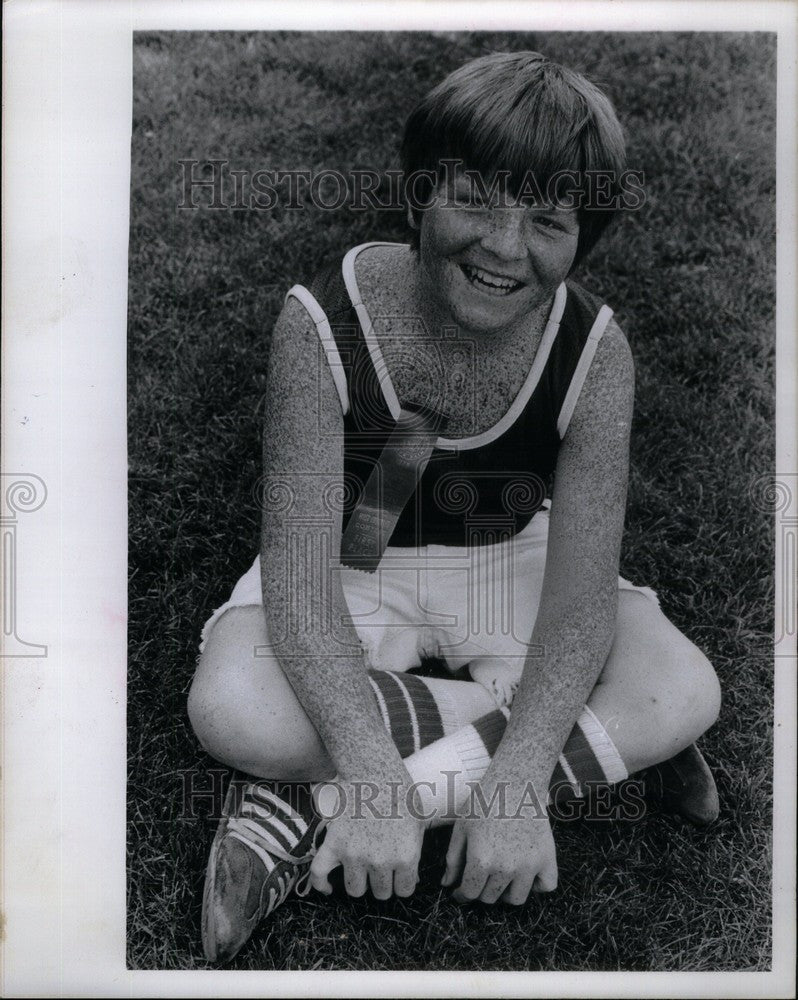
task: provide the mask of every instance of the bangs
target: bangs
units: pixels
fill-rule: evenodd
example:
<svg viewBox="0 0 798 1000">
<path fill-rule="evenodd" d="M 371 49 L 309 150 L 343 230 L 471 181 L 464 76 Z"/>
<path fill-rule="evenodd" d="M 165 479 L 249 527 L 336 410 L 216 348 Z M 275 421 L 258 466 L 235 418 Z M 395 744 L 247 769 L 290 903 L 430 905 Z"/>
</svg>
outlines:
<svg viewBox="0 0 798 1000">
<path fill-rule="evenodd" d="M 589 170 L 612 169 L 594 142 L 590 142 L 590 112 L 572 90 L 555 80 L 555 88 L 542 87 L 530 93 L 528 82 L 514 74 L 501 89 L 480 87 L 472 93 L 454 94 L 439 106 L 432 108 L 414 138 L 427 153 L 423 167 L 437 173 L 442 158 L 461 160 L 464 167 L 478 172 L 486 184 L 491 184 L 499 171 L 507 172 L 511 193 L 516 197 L 532 176 L 537 187 L 545 192 L 557 176 L 569 170 L 580 175 Z"/>
<path fill-rule="evenodd" d="M 412 178 L 415 195 L 430 196 L 435 185 L 432 178 L 443 179 L 444 161 L 457 161 L 462 168 L 476 173 L 484 187 L 491 188 L 498 177 L 506 177 L 512 197 L 531 195 L 549 204 L 560 201 L 560 179 L 566 180 L 570 197 L 577 193 L 581 228 L 585 229 L 581 250 L 587 252 L 616 212 L 591 203 L 591 176 L 601 173 L 607 176 L 606 197 L 619 192 L 626 164 L 624 135 L 610 101 L 596 86 L 576 72 L 533 52 L 497 53 L 476 59 L 452 73 L 419 102 L 407 121 L 401 152 L 405 179 Z"/>
</svg>

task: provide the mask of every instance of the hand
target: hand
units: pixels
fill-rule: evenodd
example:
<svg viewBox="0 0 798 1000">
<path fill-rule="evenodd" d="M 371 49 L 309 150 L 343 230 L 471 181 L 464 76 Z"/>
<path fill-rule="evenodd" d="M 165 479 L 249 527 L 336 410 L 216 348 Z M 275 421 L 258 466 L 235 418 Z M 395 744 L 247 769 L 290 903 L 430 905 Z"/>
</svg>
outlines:
<svg viewBox="0 0 798 1000">
<path fill-rule="evenodd" d="M 454 885 L 462 869 L 461 883 L 452 896 L 458 902 L 470 902 L 477 899 L 492 904 L 498 900 L 515 905 L 523 905 L 531 892 L 549 892 L 556 889 L 558 878 L 555 846 L 548 817 L 544 814 L 513 816 L 514 808 L 508 808 L 504 815 L 492 815 L 458 819 L 453 830 L 446 859 L 447 867 L 441 884 L 445 886 Z M 493 787 L 484 788 L 485 800 L 490 803 Z M 506 801 L 512 803 L 511 790 Z"/>
<path fill-rule="evenodd" d="M 337 781 L 340 799 L 330 810 L 333 815 L 342 814 L 330 820 L 324 841 L 310 867 L 310 884 L 321 893 L 329 894 L 333 891 L 328 876 L 331 871 L 340 865 L 344 867 L 344 885 L 349 896 L 360 897 L 366 892 L 367 880 L 376 899 L 386 900 L 394 893 L 402 898 L 412 895 L 418 881 L 418 866 L 425 826 L 409 807 L 408 791 L 411 781 L 406 781 L 368 782 Z M 326 791 L 335 793 L 328 785 Z M 322 803 L 321 812 L 327 811 Z"/>
</svg>

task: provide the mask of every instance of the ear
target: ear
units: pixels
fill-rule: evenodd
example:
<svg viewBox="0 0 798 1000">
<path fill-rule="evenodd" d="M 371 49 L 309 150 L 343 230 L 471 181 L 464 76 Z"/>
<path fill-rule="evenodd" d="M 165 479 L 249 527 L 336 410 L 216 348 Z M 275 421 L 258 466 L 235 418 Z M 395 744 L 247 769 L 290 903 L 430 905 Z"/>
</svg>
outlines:
<svg viewBox="0 0 798 1000">
<path fill-rule="evenodd" d="M 416 230 L 420 229 L 420 226 L 416 219 L 414 215 L 412 206 L 408 205 L 407 210 L 407 221 L 410 228 Z"/>
</svg>

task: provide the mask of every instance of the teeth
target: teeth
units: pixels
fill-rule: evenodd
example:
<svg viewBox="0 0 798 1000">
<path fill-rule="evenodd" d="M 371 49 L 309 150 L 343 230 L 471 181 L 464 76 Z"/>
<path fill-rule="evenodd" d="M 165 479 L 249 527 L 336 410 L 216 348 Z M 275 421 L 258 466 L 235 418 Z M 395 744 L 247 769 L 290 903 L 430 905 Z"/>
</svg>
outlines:
<svg viewBox="0 0 798 1000">
<path fill-rule="evenodd" d="M 479 268 L 463 264 L 463 268 L 469 280 L 477 280 L 481 283 L 493 289 L 508 292 L 515 290 L 522 284 L 512 279 L 504 278 L 498 276 Z"/>
</svg>

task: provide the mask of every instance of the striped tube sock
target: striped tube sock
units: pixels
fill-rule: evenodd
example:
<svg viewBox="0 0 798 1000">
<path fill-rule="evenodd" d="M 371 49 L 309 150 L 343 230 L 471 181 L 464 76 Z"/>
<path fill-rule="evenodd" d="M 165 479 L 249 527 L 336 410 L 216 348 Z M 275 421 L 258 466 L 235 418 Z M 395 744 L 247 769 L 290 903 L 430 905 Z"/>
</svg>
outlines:
<svg viewBox="0 0 798 1000">
<path fill-rule="evenodd" d="M 467 804 L 470 793 L 468 782 L 480 781 L 505 731 L 509 710 L 502 708 L 493 711 L 454 733 L 422 749 L 404 761 L 414 783 L 419 783 L 420 807 L 433 826 L 452 821 Z M 585 707 L 569 737 L 555 767 L 549 793 L 549 803 L 561 802 L 564 797 L 584 797 L 586 782 L 615 783 L 627 777 L 628 773 L 612 741 L 592 711 Z"/>
<path fill-rule="evenodd" d="M 458 731 L 463 723 L 451 699 L 445 689 L 446 682 L 433 685 L 417 675 L 376 670 L 370 670 L 369 679 L 385 726 L 403 758 Z M 314 783 L 305 783 L 278 781 L 267 782 L 262 780 L 245 784 L 243 791 L 245 801 L 250 812 L 261 810 L 254 818 L 273 833 L 272 827 L 279 829 L 279 823 L 267 822 L 258 796 L 265 796 L 273 802 L 282 802 L 283 812 L 291 812 L 309 822 L 317 815 L 313 797 Z"/>
<path fill-rule="evenodd" d="M 421 815 L 432 827 L 453 822 L 467 801 L 470 793 L 469 782 L 477 782 L 484 774 L 505 730 L 510 710 L 497 708 L 445 738 L 439 740 L 407 758 L 404 763 L 413 781 L 417 786 L 417 800 Z"/>
<path fill-rule="evenodd" d="M 550 799 L 575 797 L 580 798 L 585 796 L 584 783 L 617 783 L 628 777 L 628 772 L 611 738 L 589 707 L 585 706 L 566 742 L 555 766 L 550 787 Z"/>
<path fill-rule="evenodd" d="M 424 678 L 412 674 L 375 670 L 369 670 L 369 678 L 384 724 L 403 759 L 423 748 L 457 731 L 463 724 L 443 684 L 437 684 L 434 691 Z"/>
</svg>

